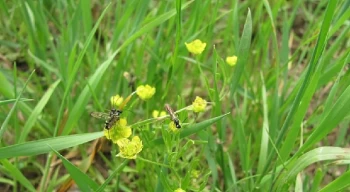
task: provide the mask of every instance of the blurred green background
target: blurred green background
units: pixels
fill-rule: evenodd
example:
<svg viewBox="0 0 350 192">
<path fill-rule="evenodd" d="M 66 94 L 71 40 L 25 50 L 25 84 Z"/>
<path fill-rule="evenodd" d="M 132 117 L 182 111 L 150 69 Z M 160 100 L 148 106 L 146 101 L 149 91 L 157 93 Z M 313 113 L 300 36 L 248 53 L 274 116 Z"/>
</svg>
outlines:
<svg viewBox="0 0 350 192">
<path fill-rule="evenodd" d="M 9 1 L 1 0 L 0 5 L 0 123 L 0 191 L 64 191 L 78 188 L 82 191 L 212 191 L 328 191 L 346 190 L 349 185 L 349 132 L 350 112 L 349 34 L 350 1 L 304 1 L 300 0 L 284 1 L 251 0 L 245 1 L 183 1 L 179 0 L 173 1 L 40 1 L 21 0 Z M 103 139 L 104 122 L 91 118 L 90 113 L 94 111 L 107 112 L 111 109 L 110 97 L 117 94 L 125 98 L 139 86 L 147 84 L 157 89 L 155 95 L 147 101 L 140 100 L 135 96 L 128 102 L 122 115 L 132 127 L 133 135 L 139 135 L 144 145 L 136 160 L 126 160 L 114 156 L 120 151 L 116 145 Z M 176 110 L 191 105 L 197 95 L 209 102 L 205 112 L 197 113 L 185 110 L 178 114 L 182 127 L 177 134 L 168 130 L 169 119 L 162 121 L 150 121 L 153 110 L 164 110 L 164 104 L 168 103 Z M 201 54 L 195 55 L 189 52 L 184 44 L 199 39 L 207 45 Z M 237 62 L 233 67 L 227 64 L 226 57 L 237 56 Z"/>
</svg>

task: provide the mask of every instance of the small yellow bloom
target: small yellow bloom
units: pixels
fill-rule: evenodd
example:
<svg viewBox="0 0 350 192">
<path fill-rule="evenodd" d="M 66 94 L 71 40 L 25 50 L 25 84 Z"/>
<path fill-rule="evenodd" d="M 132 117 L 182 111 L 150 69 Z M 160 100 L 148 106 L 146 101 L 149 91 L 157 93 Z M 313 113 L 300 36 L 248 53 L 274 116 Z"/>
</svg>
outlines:
<svg viewBox="0 0 350 192">
<path fill-rule="evenodd" d="M 175 190 L 173 191 L 175 192 L 186 192 L 186 191 L 180 188 L 179 188 Z"/>
<path fill-rule="evenodd" d="M 226 61 L 228 65 L 233 66 L 235 66 L 237 62 L 237 58 L 238 60 L 237 56 L 232 56 L 230 57 L 226 57 Z"/>
<path fill-rule="evenodd" d="M 167 115 L 168 114 L 164 111 L 161 111 L 159 115 L 159 117 L 163 117 Z"/>
<path fill-rule="evenodd" d="M 165 111 L 161 111 L 161 112 L 157 110 L 153 110 L 152 115 L 153 119 L 154 118 L 162 117 L 167 115 Z"/>
<path fill-rule="evenodd" d="M 138 136 L 134 136 L 131 141 L 129 139 L 125 138 L 121 139 L 117 141 L 117 144 L 119 147 L 120 152 L 115 156 L 118 156 L 123 158 L 132 159 L 136 159 L 138 153 L 142 151 L 143 146 L 142 142 Z"/>
<path fill-rule="evenodd" d="M 190 52 L 194 54 L 201 54 L 204 50 L 206 46 L 206 43 L 203 43 L 201 40 L 197 39 L 189 43 L 187 43 L 185 42 L 186 47 L 188 50 Z"/>
<path fill-rule="evenodd" d="M 200 175 L 200 171 L 196 170 L 192 170 L 190 173 L 192 178 L 198 178 Z"/>
<path fill-rule="evenodd" d="M 200 97 L 196 96 L 196 98 L 194 102 L 192 104 L 192 110 L 197 113 L 199 112 L 203 112 L 205 110 L 207 103 L 208 102 Z"/>
<path fill-rule="evenodd" d="M 169 129 L 173 132 L 175 133 L 179 131 L 178 127 L 177 129 L 175 124 L 172 120 L 169 124 Z"/>
<path fill-rule="evenodd" d="M 138 86 L 136 90 L 136 94 L 143 100 L 145 100 L 149 99 L 154 95 L 156 90 L 155 88 L 150 86 L 147 84 L 146 86 L 142 85 Z"/>
<path fill-rule="evenodd" d="M 110 100 L 110 101 L 112 105 L 113 106 L 117 107 L 120 106 L 120 105 L 123 101 L 124 100 L 122 96 L 121 98 L 121 96 L 117 94 L 117 95 L 111 97 Z"/>
<path fill-rule="evenodd" d="M 152 115 L 153 118 L 157 118 L 158 117 L 160 112 L 157 110 L 153 110 Z"/>
<path fill-rule="evenodd" d="M 111 129 L 107 130 L 108 129 L 104 129 L 104 134 L 106 137 L 108 139 L 113 141 L 113 143 L 117 143 L 117 141 L 124 138 L 128 138 L 131 134 L 132 132 L 130 127 L 128 125 L 127 127 L 127 122 L 125 118 L 120 118 Z"/>
</svg>

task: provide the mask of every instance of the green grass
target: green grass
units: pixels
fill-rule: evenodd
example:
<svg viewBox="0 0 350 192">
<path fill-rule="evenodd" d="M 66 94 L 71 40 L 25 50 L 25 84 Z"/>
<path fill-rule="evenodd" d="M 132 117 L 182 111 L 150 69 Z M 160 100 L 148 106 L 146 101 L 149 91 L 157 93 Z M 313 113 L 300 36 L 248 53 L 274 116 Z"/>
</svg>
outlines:
<svg viewBox="0 0 350 192">
<path fill-rule="evenodd" d="M 190 191 L 349 191 L 349 170 L 350 156 L 348 131 L 350 122 L 350 75 L 349 71 L 350 55 L 350 3 L 346 1 L 260 1 L 256 0 L 246 1 L 121 1 L 105 2 L 26 1 L 0 1 L 0 63 L 0 191 L 51 191 L 66 187 L 77 187 L 82 191 L 174 191 L 179 188 Z M 147 84 L 156 88 L 156 93 L 148 100 L 144 101 L 134 95 L 123 110 L 122 118 L 126 118 L 132 129 L 132 136 L 140 136 L 144 147 L 135 159 L 124 159 L 116 156 L 120 151 L 119 146 L 103 139 L 104 122 L 90 117 L 92 111 L 107 111 L 112 108 L 109 97 L 118 94 L 125 98 L 133 92 L 132 87 Z M 177 134 L 168 130 L 169 118 L 157 121 L 152 118 L 152 110 L 163 110 L 166 102 L 177 110 L 191 105 L 197 95 L 210 102 L 204 112 L 196 113 L 190 110 L 183 110 L 178 114 L 182 127 Z M 199 39 L 207 44 L 205 50 L 200 55 L 192 55 L 184 44 Z M 238 56 L 237 63 L 233 68 L 226 63 L 226 56 Z"/>
</svg>

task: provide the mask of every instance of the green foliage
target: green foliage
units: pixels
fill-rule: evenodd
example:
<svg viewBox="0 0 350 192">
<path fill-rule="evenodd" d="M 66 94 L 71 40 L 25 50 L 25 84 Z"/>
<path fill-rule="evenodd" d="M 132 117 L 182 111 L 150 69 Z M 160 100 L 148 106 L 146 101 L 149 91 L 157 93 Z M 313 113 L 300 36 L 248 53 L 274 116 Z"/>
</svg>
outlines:
<svg viewBox="0 0 350 192">
<path fill-rule="evenodd" d="M 0 1 L 0 21 L 3 26 L 0 30 L 0 146 L 0 189 L 9 189 L 13 191 L 52 191 L 64 186 L 68 178 L 72 178 L 81 191 L 174 191 L 180 188 L 186 191 L 333 191 L 349 189 L 349 155 L 347 133 L 350 121 L 350 75 L 349 71 L 350 53 L 349 1 L 287 1 L 180 1 L 74 1 Z M 120 144 L 104 142 L 103 131 L 105 121 L 91 118 L 90 113 L 95 111 L 106 112 L 115 106 L 110 105 L 110 97 L 117 94 L 128 100 L 120 117 L 125 118 L 132 130 L 131 138 L 137 135 L 142 141 L 142 151 L 133 159 L 124 159 L 115 155 L 121 153 Z M 152 110 L 162 111 L 166 103 L 173 107 L 182 128 L 173 130 L 170 116 L 152 117 Z M 157 90 L 149 100 L 141 100 L 135 93 L 136 87 L 148 84 Z M 184 45 L 197 39 L 207 44 L 204 51 L 196 55 L 189 52 Z M 197 95 L 209 102 L 203 112 L 194 113 L 191 105 Z M 226 57 L 238 56 L 237 62 L 233 67 L 227 64 Z M 331 177 L 327 175 L 335 172 L 342 174 Z M 92 156 L 92 165 L 86 163 Z M 90 143 L 98 138 L 100 142 Z"/>
</svg>

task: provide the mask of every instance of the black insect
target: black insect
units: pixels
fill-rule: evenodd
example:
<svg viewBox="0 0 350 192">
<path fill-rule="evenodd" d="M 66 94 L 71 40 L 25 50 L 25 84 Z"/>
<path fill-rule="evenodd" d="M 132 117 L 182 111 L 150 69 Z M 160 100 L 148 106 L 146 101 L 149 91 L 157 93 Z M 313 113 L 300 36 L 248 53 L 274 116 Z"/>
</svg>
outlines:
<svg viewBox="0 0 350 192">
<path fill-rule="evenodd" d="M 176 127 L 177 128 L 179 128 L 177 129 L 181 128 L 180 122 L 178 118 L 172 109 L 169 104 L 165 104 L 165 108 L 166 110 L 169 114 L 171 119 L 174 123 Z"/>
<path fill-rule="evenodd" d="M 92 112 L 90 115 L 93 117 L 101 119 L 101 118 L 106 120 L 105 123 L 105 129 L 107 129 L 109 131 L 117 122 L 120 118 L 120 116 L 122 112 L 121 110 L 113 109 L 111 109 L 109 113 L 97 112 Z"/>
</svg>

